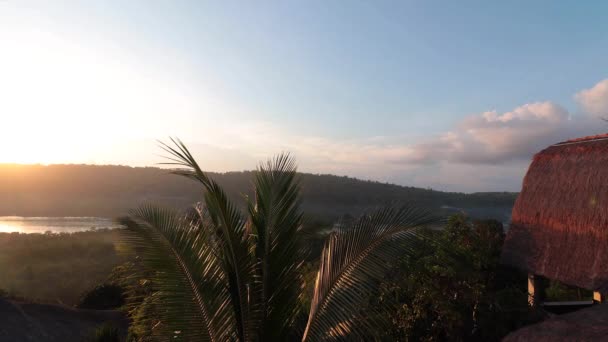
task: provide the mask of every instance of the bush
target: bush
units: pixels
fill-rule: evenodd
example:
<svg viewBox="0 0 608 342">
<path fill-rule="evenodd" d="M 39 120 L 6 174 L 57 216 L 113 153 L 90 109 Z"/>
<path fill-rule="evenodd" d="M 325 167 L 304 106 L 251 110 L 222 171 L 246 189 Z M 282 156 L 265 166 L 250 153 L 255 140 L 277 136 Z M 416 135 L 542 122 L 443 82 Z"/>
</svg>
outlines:
<svg viewBox="0 0 608 342">
<path fill-rule="evenodd" d="M 527 304 L 526 281 L 525 274 L 502 266 L 499 262 L 504 236 L 502 224 L 494 220 L 472 221 L 461 215 L 451 216 L 444 229 L 437 231 L 428 231 L 429 242 L 417 250 L 418 255 L 403 259 L 399 269 L 387 278 L 380 291 L 379 299 L 386 302 L 397 300 L 401 307 L 395 312 L 389 313 L 386 319 L 392 321 L 393 329 L 387 332 L 394 341 L 498 341 L 510 331 L 528 323 L 530 314 Z"/>
<path fill-rule="evenodd" d="M 105 282 L 112 269 L 128 260 L 130 256 L 128 249 L 121 249 L 120 230 L 98 230 L 85 232 L 67 233 L 39 234 L 0 233 L 0 287 L 6 290 L 11 296 L 22 297 L 39 302 L 54 303 L 60 303 L 70 306 L 77 305 L 83 293 L 100 284 Z"/>
<path fill-rule="evenodd" d="M 77 306 L 79 308 L 86 309 L 105 310 L 118 308 L 125 304 L 125 296 L 123 288 L 120 286 L 112 284 L 103 284 L 98 286 L 84 295 Z"/>
<path fill-rule="evenodd" d="M 120 335 L 118 329 L 110 324 L 106 323 L 95 330 L 95 331 L 91 340 L 93 342 L 120 342 Z"/>
</svg>

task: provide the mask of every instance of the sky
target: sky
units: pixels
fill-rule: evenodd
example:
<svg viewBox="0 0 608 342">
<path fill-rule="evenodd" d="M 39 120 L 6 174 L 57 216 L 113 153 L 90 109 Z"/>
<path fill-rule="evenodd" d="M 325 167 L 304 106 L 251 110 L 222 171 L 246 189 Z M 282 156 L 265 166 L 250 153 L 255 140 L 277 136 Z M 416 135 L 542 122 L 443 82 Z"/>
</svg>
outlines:
<svg viewBox="0 0 608 342">
<path fill-rule="evenodd" d="M 74 163 L 152 166 L 164 160 L 156 141 L 178 136 L 188 145 L 204 168 L 211 171 L 253 170 L 260 162 L 282 151 L 294 154 L 302 172 L 327 173 L 449 191 L 518 191 L 532 156 L 546 146 L 568 139 L 608 131 L 608 88 L 608 2 L 602 1 L 304 1 L 31 1 L 0 0 L 0 163 Z"/>
</svg>

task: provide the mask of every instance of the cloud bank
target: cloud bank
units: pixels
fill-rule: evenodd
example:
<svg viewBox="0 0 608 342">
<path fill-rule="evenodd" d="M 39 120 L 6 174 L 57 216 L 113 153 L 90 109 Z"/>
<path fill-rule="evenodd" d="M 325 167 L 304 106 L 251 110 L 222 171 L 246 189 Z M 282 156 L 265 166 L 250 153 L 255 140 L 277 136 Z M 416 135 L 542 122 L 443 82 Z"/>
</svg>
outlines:
<svg viewBox="0 0 608 342">
<path fill-rule="evenodd" d="M 500 113 L 496 111 L 490 111 L 467 117 L 455 126 L 452 130 L 441 135 L 434 140 L 427 141 L 413 146 L 411 155 L 405 157 L 399 162 L 410 163 L 450 162 L 474 164 L 502 164 L 515 160 L 528 159 L 535 153 L 547 146 L 570 138 L 597 133 L 601 131 L 605 131 L 608 126 L 602 127 L 601 121 L 596 117 L 585 114 L 573 115 L 557 104 L 548 101 L 525 104 L 508 112 Z"/>
</svg>

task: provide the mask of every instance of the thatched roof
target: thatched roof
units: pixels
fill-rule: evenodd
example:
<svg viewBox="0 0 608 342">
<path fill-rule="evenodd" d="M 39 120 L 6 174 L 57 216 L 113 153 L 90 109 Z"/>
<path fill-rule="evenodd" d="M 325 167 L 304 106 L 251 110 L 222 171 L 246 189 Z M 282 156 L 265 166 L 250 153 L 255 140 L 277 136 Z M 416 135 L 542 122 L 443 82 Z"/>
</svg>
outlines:
<svg viewBox="0 0 608 342">
<path fill-rule="evenodd" d="M 523 182 L 523 187 L 513 209 L 511 225 L 506 238 L 502 256 L 503 262 L 535 274 L 558 280 L 564 283 L 592 290 L 608 291 L 608 134 L 576 139 L 553 145 L 535 155 Z"/>
<path fill-rule="evenodd" d="M 517 342 L 522 341 L 549 342 L 572 341 L 606 341 L 608 334 L 608 305 L 602 304 L 570 313 L 553 317 L 543 322 L 525 327 L 510 334 L 503 339 L 503 342 Z"/>
</svg>

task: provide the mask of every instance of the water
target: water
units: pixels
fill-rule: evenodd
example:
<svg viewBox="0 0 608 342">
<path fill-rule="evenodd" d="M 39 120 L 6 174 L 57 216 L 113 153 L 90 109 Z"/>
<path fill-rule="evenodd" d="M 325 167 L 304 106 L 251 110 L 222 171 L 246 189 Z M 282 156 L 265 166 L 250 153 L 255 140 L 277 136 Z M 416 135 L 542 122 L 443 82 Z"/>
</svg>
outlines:
<svg viewBox="0 0 608 342">
<path fill-rule="evenodd" d="M 112 219 L 96 217 L 30 217 L 8 216 L 0 216 L 0 232 L 40 233 L 44 233 L 50 231 L 55 233 L 85 231 L 94 229 L 115 228 L 119 227 Z"/>
</svg>

